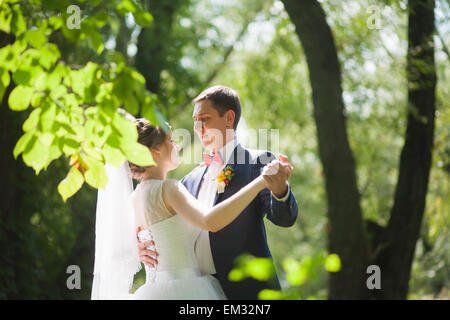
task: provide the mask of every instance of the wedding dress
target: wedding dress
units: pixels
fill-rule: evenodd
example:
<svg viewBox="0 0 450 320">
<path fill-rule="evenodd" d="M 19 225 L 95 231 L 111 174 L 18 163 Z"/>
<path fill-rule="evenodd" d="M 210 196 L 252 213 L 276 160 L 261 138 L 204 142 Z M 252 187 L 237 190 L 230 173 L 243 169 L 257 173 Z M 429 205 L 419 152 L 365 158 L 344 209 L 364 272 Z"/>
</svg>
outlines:
<svg viewBox="0 0 450 320">
<path fill-rule="evenodd" d="M 130 294 L 130 299 L 145 300 L 194 300 L 198 299 L 205 300 L 227 299 L 218 280 L 211 275 L 201 275 L 194 251 L 195 242 L 201 230 L 186 221 L 178 215 L 174 215 L 166 208 L 162 195 L 162 189 L 164 181 L 150 179 L 140 183 L 133 192 L 131 197 L 134 207 L 136 224 L 147 227 L 140 231 L 138 237 L 140 241 L 154 240 L 156 249 L 159 255 L 156 269 L 145 266 L 146 276 L 146 282 L 134 294 Z"/>
</svg>

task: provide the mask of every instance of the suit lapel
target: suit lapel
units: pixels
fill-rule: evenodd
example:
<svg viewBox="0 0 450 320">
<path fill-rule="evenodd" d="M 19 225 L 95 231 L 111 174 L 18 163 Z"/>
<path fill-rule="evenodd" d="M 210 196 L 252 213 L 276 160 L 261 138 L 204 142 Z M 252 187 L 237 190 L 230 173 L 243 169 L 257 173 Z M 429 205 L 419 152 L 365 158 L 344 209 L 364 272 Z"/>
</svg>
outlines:
<svg viewBox="0 0 450 320">
<path fill-rule="evenodd" d="M 201 183 L 203 179 L 203 177 L 206 172 L 208 168 L 206 165 L 205 166 L 199 169 L 194 180 L 193 188 L 191 194 L 196 198 L 198 198 L 198 195 Z"/>
</svg>

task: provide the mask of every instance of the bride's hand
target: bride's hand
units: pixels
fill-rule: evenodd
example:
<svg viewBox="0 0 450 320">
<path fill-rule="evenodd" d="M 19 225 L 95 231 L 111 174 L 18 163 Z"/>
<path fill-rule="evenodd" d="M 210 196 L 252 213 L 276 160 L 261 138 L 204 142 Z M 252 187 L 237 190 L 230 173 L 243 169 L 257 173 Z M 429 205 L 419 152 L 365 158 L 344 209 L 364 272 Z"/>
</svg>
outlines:
<svg viewBox="0 0 450 320">
<path fill-rule="evenodd" d="M 280 154 L 279 157 L 280 160 L 272 160 L 272 162 L 266 165 L 263 169 L 261 174 L 265 182 L 266 187 L 271 190 L 274 195 L 281 198 L 286 194 L 287 190 L 287 181 L 290 177 L 293 167 L 288 161 L 288 157 Z"/>
<path fill-rule="evenodd" d="M 140 242 L 138 238 L 138 235 L 141 230 L 141 227 L 137 227 L 136 234 L 137 238 L 138 252 L 140 261 L 146 265 L 152 268 L 154 268 L 158 263 L 158 254 L 156 251 L 150 250 L 147 248 L 155 245 L 155 244 L 153 240 L 144 242 Z"/>
</svg>

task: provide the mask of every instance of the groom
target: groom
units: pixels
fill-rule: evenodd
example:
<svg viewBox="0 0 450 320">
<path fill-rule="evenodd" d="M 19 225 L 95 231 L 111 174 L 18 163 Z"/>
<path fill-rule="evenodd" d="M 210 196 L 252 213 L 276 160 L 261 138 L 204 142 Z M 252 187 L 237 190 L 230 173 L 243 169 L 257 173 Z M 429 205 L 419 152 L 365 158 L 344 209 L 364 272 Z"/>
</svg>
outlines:
<svg viewBox="0 0 450 320">
<path fill-rule="evenodd" d="M 235 91 L 225 86 L 216 86 L 207 89 L 194 99 L 194 130 L 199 137 L 204 148 L 213 154 L 203 154 L 205 162 L 190 172 L 181 181 L 193 196 L 209 207 L 213 206 L 230 197 L 258 176 L 262 168 L 276 158 L 271 152 L 266 151 L 246 149 L 237 141 L 235 133 L 241 114 L 241 107 L 239 97 Z M 215 275 L 220 282 L 228 299 L 257 299 L 259 290 L 268 289 L 280 289 L 280 285 L 277 277 L 267 282 L 248 279 L 238 282 L 228 281 L 228 275 L 234 266 L 235 258 L 245 253 L 260 257 L 271 257 L 267 242 L 263 219 L 265 215 L 276 225 L 284 227 L 292 226 L 297 218 L 298 205 L 287 181 L 289 176 L 288 163 L 285 162 L 274 175 L 264 177 L 268 185 L 232 223 L 218 232 L 210 232 L 203 230 L 196 242 L 196 255 L 202 272 Z M 150 243 L 139 244 L 139 254 L 142 262 L 150 266 L 157 264 L 157 254 L 145 249 Z M 217 176 L 230 165 L 234 174 L 224 188 L 218 188 Z"/>
</svg>

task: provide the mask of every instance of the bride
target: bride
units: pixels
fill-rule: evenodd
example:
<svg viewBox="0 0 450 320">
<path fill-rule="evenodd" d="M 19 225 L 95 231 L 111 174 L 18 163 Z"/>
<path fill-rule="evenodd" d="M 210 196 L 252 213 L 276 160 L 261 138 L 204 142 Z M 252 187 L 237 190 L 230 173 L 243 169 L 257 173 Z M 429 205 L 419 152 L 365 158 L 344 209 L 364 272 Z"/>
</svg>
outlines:
<svg viewBox="0 0 450 320">
<path fill-rule="evenodd" d="M 131 163 L 125 164 L 119 169 L 107 166 L 108 184 L 105 189 L 100 189 L 97 205 L 96 236 L 96 250 L 92 299 L 142 299 L 146 300 L 165 299 L 183 300 L 188 299 L 226 299 L 219 282 L 214 276 L 201 274 L 199 269 L 194 250 L 195 241 L 202 229 L 216 232 L 232 222 L 266 186 L 263 176 L 275 173 L 280 162 L 275 161 L 264 167 L 262 174 L 231 197 L 207 210 L 179 181 L 165 178 L 168 172 L 179 166 L 178 147 L 171 139 L 171 134 L 167 134 L 159 127 L 151 125 L 148 120 L 142 118 L 135 121 L 138 131 L 138 142 L 149 148 L 156 165 L 145 167 L 141 167 Z M 135 243 L 135 229 L 137 225 L 141 230 L 138 234 L 138 240 L 142 242 L 154 240 L 158 254 L 158 265 L 154 268 L 146 267 L 146 282 L 133 294 L 129 294 L 134 275 L 141 268 Z M 140 182 L 133 192 L 131 177 Z"/>
</svg>

